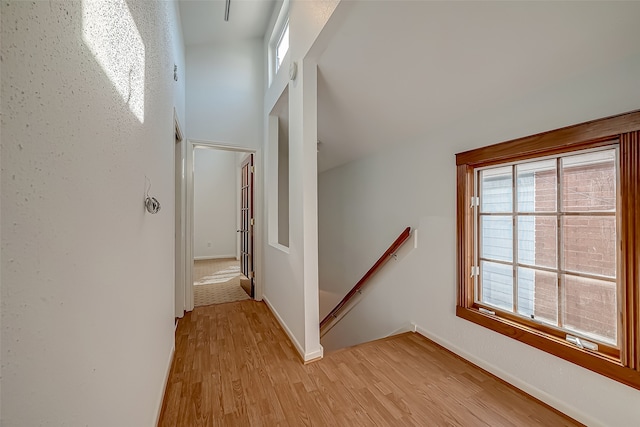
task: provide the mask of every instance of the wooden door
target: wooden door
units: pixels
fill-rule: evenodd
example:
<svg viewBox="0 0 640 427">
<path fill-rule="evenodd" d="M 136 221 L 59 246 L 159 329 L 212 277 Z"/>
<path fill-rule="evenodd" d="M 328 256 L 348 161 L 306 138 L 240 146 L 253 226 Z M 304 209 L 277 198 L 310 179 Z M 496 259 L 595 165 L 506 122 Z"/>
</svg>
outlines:
<svg viewBox="0 0 640 427">
<path fill-rule="evenodd" d="M 254 246 L 254 212 L 253 208 L 254 204 L 254 154 L 250 154 L 242 164 L 241 175 L 241 203 L 240 208 L 241 212 L 240 245 L 240 261 L 241 271 L 250 281 L 250 297 L 255 298 L 254 267 L 254 260 L 253 256 Z"/>
</svg>

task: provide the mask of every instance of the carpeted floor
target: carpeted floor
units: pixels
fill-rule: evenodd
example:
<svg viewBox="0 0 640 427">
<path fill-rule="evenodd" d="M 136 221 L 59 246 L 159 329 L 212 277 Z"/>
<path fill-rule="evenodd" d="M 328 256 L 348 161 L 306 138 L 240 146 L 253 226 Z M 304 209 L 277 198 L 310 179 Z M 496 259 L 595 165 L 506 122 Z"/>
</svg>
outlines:
<svg viewBox="0 0 640 427">
<path fill-rule="evenodd" d="M 194 261 L 194 301 L 196 307 L 246 300 L 250 298 L 240 285 L 240 279 L 243 277 L 240 271 L 239 261 L 232 259 L 216 259 L 214 260 L 198 260 Z"/>
</svg>

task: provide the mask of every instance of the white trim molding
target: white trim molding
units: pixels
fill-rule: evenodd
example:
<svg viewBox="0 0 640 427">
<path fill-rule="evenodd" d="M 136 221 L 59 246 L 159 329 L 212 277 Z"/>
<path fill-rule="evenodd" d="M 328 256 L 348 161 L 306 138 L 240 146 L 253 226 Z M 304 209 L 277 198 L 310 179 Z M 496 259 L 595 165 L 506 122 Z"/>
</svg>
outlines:
<svg viewBox="0 0 640 427">
<path fill-rule="evenodd" d="M 481 359 L 463 350 L 450 342 L 430 333 L 428 330 L 412 322 L 413 327 L 413 331 L 432 341 L 473 364 L 539 400 L 547 404 L 574 419 L 589 426 L 597 426 L 602 425 L 598 421 L 578 411 L 573 407 L 542 390 L 532 386 L 516 377 L 513 376 L 496 366 L 492 365 Z"/>
<path fill-rule="evenodd" d="M 193 139 L 187 139 L 185 176 L 186 180 L 186 235 L 185 244 L 187 255 L 186 259 L 189 264 L 186 269 L 186 284 L 193 284 L 194 222 L 194 148 L 208 148 L 236 152 L 254 153 L 254 216 L 255 220 L 254 231 L 254 275 L 255 293 L 254 300 L 261 301 L 263 292 L 262 279 L 262 255 L 263 241 L 262 237 L 263 223 L 263 196 L 262 153 L 261 149 L 253 148 L 221 142 Z M 194 307 L 193 286 L 186 286 L 186 311 L 192 311 Z M 231 254 L 223 258 L 237 258 L 237 254 Z"/>
<path fill-rule="evenodd" d="M 318 350 L 309 353 L 305 353 L 305 351 L 288 327 L 279 314 L 268 300 L 267 296 L 263 295 L 263 300 L 278 322 L 286 334 L 303 361 L 305 363 L 321 359 L 323 356 L 323 348 L 321 345 Z"/>
<path fill-rule="evenodd" d="M 196 261 L 209 260 L 222 259 L 237 259 L 237 258 L 236 254 L 225 254 L 225 255 L 205 256 L 194 257 L 195 262 Z"/>
</svg>

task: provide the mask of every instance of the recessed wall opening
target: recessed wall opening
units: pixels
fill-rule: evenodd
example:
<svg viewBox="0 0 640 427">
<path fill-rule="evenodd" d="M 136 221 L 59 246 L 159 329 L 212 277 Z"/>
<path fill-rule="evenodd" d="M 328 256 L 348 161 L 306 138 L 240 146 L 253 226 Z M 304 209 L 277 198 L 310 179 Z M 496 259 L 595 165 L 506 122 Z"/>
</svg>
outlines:
<svg viewBox="0 0 640 427">
<path fill-rule="evenodd" d="M 287 86 L 283 91 L 270 114 L 269 119 L 269 160 L 275 173 L 270 174 L 275 185 L 271 187 L 269 195 L 269 243 L 285 248 L 289 248 L 289 120 L 289 91 Z"/>
</svg>

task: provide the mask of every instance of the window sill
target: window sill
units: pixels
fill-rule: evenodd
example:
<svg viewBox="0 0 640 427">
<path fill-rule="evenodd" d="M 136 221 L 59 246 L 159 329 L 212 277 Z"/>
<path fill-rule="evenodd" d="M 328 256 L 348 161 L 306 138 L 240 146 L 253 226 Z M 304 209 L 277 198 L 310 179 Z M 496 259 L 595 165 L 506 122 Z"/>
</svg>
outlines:
<svg viewBox="0 0 640 427">
<path fill-rule="evenodd" d="M 271 246 L 271 247 L 287 254 L 291 253 L 290 252 L 290 248 L 279 243 L 269 242 L 269 246 Z"/>
<path fill-rule="evenodd" d="M 636 389 L 640 390 L 640 372 L 624 366 L 620 360 L 598 353 L 579 348 L 566 341 L 502 318 L 483 313 L 476 309 L 457 306 L 456 311 L 457 316 L 541 350 L 556 356 Z"/>
</svg>

